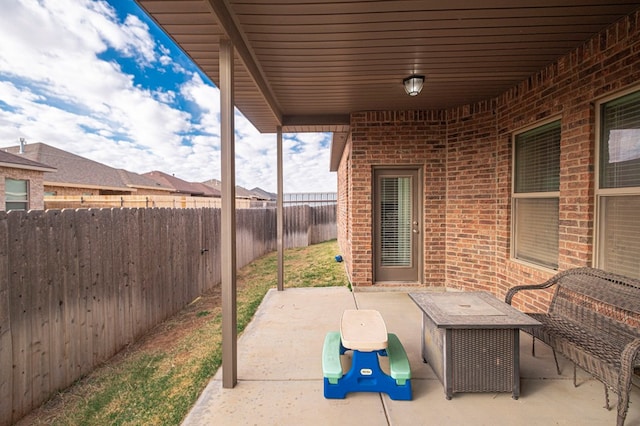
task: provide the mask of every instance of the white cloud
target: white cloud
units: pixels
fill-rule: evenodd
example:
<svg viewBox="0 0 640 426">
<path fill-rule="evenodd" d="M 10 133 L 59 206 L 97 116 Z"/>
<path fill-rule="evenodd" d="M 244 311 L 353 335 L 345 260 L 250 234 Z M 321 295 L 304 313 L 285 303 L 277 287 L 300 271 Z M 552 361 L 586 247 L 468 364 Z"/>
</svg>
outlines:
<svg viewBox="0 0 640 426">
<path fill-rule="evenodd" d="M 190 80 L 182 85 L 180 91 L 182 96 L 196 105 L 200 115 L 199 120 L 193 122 L 204 132 L 219 135 L 220 129 L 219 121 L 220 109 L 220 99 L 219 90 L 213 86 L 204 82 L 198 73 L 193 73 Z"/>
<path fill-rule="evenodd" d="M 220 177 L 219 91 L 193 70 L 185 69 L 185 59 L 175 60 L 170 49 L 157 43 L 146 23 L 131 14 L 122 23 L 113 7 L 105 1 L 75 0 L 3 0 L 0 24 L 0 146 L 16 145 L 21 136 L 32 142 L 43 142 L 109 165 L 141 173 L 151 170 L 161 170 L 190 181 L 201 181 Z M 335 176 L 328 172 L 329 156 L 328 136 L 323 134 L 284 135 L 285 192 L 336 191 Z M 236 183 L 249 188 L 258 186 L 271 191 L 276 190 L 276 136 L 260 134 L 242 114 L 236 114 Z M 142 86 L 136 79 L 146 82 L 160 73 L 171 79 L 168 84 Z M 137 67 L 137 71 L 125 71 L 118 58 L 133 60 Z"/>
</svg>

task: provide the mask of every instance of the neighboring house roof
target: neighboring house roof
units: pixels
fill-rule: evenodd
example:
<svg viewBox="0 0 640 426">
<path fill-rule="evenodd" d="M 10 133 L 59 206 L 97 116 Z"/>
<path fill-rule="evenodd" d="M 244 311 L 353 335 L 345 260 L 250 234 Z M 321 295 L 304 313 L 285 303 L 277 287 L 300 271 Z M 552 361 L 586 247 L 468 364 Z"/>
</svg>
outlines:
<svg viewBox="0 0 640 426">
<path fill-rule="evenodd" d="M 193 196 L 209 196 L 205 194 L 205 189 L 195 183 L 189 182 L 160 171 L 153 171 L 142 174 L 166 186 L 172 187 L 175 193 L 185 194 Z"/>
<path fill-rule="evenodd" d="M 204 196 L 211 197 L 215 197 L 220 198 L 221 196 L 221 192 L 217 189 L 211 186 L 207 185 L 203 183 L 195 183 L 195 182 L 191 184 L 195 187 L 199 188 L 203 191 L 204 195 Z"/>
<path fill-rule="evenodd" d="M 161 190 L 169 192 L 173 192 L 173 187 L 166 185 L 151 178 L 147 176 L 142 175 L 122 169 L 117 169 L 118 172 L 123 182 L 129 187 L 138 189 L 142 189 Z"/>
<path fill-rule="evenodd" d="M 236 186 L 236 198 L 241 198 L 254 199 L 259 197 L 255 194 L 245 188 L 240 186 Z M 220 192 L 222 191 L 221 185 L 221 181 L 216 179 L 211 179 L 202 183 L 215 189 Z"/>
<path fill-rule="evenodd" d="M 134 193 L 138 188 L 172 191 L 172 187 L 164 186 L 151 179 L 126 170 L 113 168 L 106 165 L 54 147 L 43 143 L 31 143 L 24 146 L 24 154 L 18 154 L 20 147 L 15 145 L 4 149 L 28 160 L 42 162 L 55 167 L 44 175 L 44 184 L 51 186 L 61 186 L 85 188 L 94 188 L 106 190 Z"/>
<path fill-rule="evenodd" d="M 271 193 L 258 187 L 251 189 L 251 192 L 257 195 L 259 199 L 270 200 L 276 200 L 277 198 L 277 194 L 275 193 Z"/>
<path fill-rule="evenodd" d="M 45 172 L 55 172 L 56 169 L 47 165 L 30 159 L 22 155 L 16 155 L 0 149 L 0 166 L 5 167 L 19 169 L 38 171 Z"/>
<path fill-rule="evenodd" d="M 203 183 L 189 182 L 160 171 L 153 171 L 143 174 L 139 174 L 122 169 L 113 168 L 103 164 L 68 152 L 43 143 L 30 143 L 23 147 L 24 153 L 18 154 L 20 147 L 14 146 L 0 149 L 0 167 L 6 162 L 9 167 L 20 168 L 41 169 L 44 173 L 44 184 L 51 186 L 60 186 L 92 188 L 133 193 L 140 189 L 157 190 L 193 196 L 216 197 L 221 197 L 221 181 L 214 179 Z M 263 194 L 270 194 L 261 190 L 255 193 L 236 185 L 236 198 L 267 199 Z"/>
</svg>

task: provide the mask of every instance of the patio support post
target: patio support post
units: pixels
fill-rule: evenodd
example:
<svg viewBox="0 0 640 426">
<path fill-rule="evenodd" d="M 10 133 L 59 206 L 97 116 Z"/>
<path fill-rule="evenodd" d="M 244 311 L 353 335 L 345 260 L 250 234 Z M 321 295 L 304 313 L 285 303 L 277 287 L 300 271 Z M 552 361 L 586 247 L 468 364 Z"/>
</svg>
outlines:
<svg viewBox="0 0 640 426">
<path fill-rule="evenodd" d="M 284 222 L 283 199 L 283 154 L 282 127 L 277 125 L 277 262 L 278 278 L 277 287 L 278 291 L 284 290 Z"/>
<path fill-rule="evenodd" d="M 222 362 L 223 388 L 233 388 L 237 382 L 237 311 L 236 288 L 236 232 L 235 209 L 235 181 L 234 98 L 233 94 L 234 78 L 233 72 L 234 48 L 231 41 L 223 38 L 220 42 L 219 50 L 220 93 L 221 151 L 221 250 L 222 334 Z"/>
</svg>

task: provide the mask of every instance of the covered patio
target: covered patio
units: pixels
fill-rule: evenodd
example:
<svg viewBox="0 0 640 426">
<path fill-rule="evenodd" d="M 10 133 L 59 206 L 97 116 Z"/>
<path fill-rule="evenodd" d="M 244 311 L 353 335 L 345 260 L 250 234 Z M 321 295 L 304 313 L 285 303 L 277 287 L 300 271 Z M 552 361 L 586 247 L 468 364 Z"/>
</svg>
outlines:
<svg viewBox="0 0 640 426">
<path fill-rule="evenodd" d="M 578 388 L 573 387 L 573 367 L 567 360 L 559 358 L 562 374 L 558 377 L 551 351 L 545 345 L 536 344 L 536 358 L 531 356 L 531 337 L 521 333 L 521 394 L 519 400 L 513 400 L 510 393 L 456 393 L 451 400 L 446 400 L 442 385 L 428 364 L 422 362 L 420 352 L 421 312 L 404 292 L 351 292 L 345 287 L 287 289 L 283 293 L 272 290 L 268 293 L 252 321 L 238 340 L 239 381 L 235 389 L 223 389 L 221 370 L 216 374 L 184 421 L 183 425 L 228 425 L 249 424 L 272 425 L 292 424 L 443 425 L 613 425 L 616 421 L 616 409 L 605 410 L 603 384 L 578 369 Z M 338 330 L 343 309 L 377 309 L 382 315 L 389 331 L 398 335 L 408 354 L 412 375 L 413 401 L 393 401 L 385 393 L 349 393 L 345 399 L 324 399 L 321 358 L 323 340 L 327 331 Z M 640 425 L 640 391 L 634 386 L 626 426 Z"/>
<path fill-rule="evenodd" d="M 372 423 L 397 423 L 472 424 L 613 424 L 616 413 L 603 410 L 603 386 L 587 377 L 579 389 L 572 389 L 570 367 L 565 361 L 564 376 L 557 378 L 548 352 L 533 360 L 528 349 L 522 349 L 522 395 L 516 402 L 509 395 L 465 394 L 446 402 L 430 368 L 419 360 L 420 314 L 404 293 L 405 285 L 420 290 L 488 291 L 500 298 L 514 285 L 542 282 L 559 271 L 587 265 L 637 277 L 640 247 L 636 212 L 640 205 L 640 161 L 634 136 L 640 120 L 636 109 L 640 103 L 640 13 L 637 1 L 535 0 L 527 2 L 405 1 L 136 0 L 220 89 L 223 193 L 222 277 L 224 338 L 223 367 L 187 420 L 188 425 L 217 422 L 302 423 L 361 423 L 370 415 Z M 298 289 L 270 293 L 250 328 L 235 345 L 235 242 L 233 205 L 224 202 L 234 198 L 234 106 L 263 133 L 277 133 L 279 207 L 282 203 L 282 132 L 333 132 L 330 169 L 338 173 L 338 239 L 350 281 L 358 291 L 300 296 Z M 320 356 L 324 333 L 337 329 L 341 312 L 348 307 L 378 309 L 407 348 L 414 377 L 414 402 L 391 401 L 376 395 L 354 395 L 343 401 L 322 398 Z M 639 424 L 636 387 L 626 423 Z M 402 85 L 411 76 L 425 81 L 419 95 Z M 608 157 L 623 140 L 632 141 L 621 156 Z M 524 147 L 543 134 L 543 148 L 526 151 Z M 529 304 L 541 311 L 549 298 L 543 295 Z M 616 132 L 625 132 L 624 138 L 608 138 Z"/>
</svg>

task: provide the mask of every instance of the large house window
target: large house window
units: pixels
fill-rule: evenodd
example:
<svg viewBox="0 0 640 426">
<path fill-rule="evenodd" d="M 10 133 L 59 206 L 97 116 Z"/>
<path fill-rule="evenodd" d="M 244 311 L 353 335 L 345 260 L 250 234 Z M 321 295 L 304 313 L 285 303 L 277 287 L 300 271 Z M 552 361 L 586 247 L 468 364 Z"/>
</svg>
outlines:
<svg viewBox="0 0 640 426">
<path fill-rule="evenodd" d="M 5 179 L 6 205 L 6 211 L 13 210 L 26 210 L 29 208 L 28 187 L 28 180 Z"/>
<path fill-rule="evenodd" d="M 514 142 L 513 224 L 512 235 L 512 255 L 515 259 L 552 269 L 558 269 L 558 228 L 559 206 L 560 144 L 561 129 L 559 119 L 515 135 Z"/>
<path fill-rule="evenodd" d="M 631 277 L 640 278 L 640 189 L 640 90 L 633 93 L 599 104 L 599 122 L 600 128 L 598 146 L 598 183 L 596 189 L 597 210 L 595 263 L 599 268 Z"/>
</svg>

